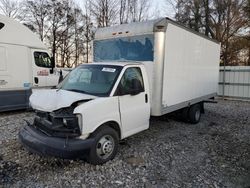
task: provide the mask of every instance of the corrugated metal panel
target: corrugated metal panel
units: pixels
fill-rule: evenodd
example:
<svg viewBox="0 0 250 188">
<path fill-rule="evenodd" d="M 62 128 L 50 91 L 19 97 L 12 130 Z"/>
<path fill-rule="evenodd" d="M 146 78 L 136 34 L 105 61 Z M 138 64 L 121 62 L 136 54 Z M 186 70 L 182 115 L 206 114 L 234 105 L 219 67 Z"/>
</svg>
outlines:
<svg viewBox="0 0 250 188">
<path fill-rule="evenodd" d="M 221 96 L 231 97 L 235 97 L 245 99 L 250 99 L 250 66 L 227 66 L 224 72 L 224 68 L 222 67 L 220 68 L 220 72 L 219 85 L 218 94 Z M 225 83 L 223 78 L 225 73 Z"/>
</svg>

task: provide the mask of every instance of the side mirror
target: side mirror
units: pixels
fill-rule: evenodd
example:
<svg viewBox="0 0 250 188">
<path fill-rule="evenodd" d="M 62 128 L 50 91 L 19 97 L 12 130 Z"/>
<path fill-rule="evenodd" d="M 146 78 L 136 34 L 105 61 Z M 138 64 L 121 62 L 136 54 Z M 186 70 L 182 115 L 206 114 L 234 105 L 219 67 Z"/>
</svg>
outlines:
<svg viewBox="0 0 250 188">
<path fill-rule="evenodd" d="M 141 80 L 136 79 L 132 79 L 131 82 L 131 89 L 129 93 L 129 94 L 133 95 L 137 95 L 142 92 L 144 91 L 143 87 L 140 81 Z"/>
<path fill-rule="evenodd" d="M 63 80 L 62 70 L 60 70 L 59 75 L 59 77 L 58 84 L 62 82 Z"/>
<path fill-rule="evenodd" d="M 55 58 L 53 57 L 49 58 L 51 59 L 51 65 L 50 74 L 53 74 L 54 73 L 55 63 Z"/>
<path fill-rule="evenodd" d="M 51 65 L 52 69 L 55 68 L 55 58 L 53 57 L 51 57 Z"/>
</svg>

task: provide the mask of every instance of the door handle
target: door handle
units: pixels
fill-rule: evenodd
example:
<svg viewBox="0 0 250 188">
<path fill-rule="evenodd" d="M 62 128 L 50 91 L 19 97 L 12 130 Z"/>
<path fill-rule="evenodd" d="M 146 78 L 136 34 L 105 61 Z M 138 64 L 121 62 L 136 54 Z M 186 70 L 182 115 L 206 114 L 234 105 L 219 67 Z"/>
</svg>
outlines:
<svg viewBox="0 0 250 188">
<path fill-rule="evenodd" d="M 148 94 L 145 94 L 145 103 L 148 103 Z"/>
</svg>

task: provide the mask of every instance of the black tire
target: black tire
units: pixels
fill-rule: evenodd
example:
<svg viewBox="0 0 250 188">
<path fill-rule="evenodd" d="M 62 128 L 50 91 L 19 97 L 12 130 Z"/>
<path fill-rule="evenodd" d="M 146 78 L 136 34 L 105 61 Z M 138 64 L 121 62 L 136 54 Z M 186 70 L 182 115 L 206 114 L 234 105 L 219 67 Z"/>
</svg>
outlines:
<svg viewBox="0 0 250 188">
<path fill-rule="evenodd" d="M 181 120 L 185 122 L 189 122 L 189 109 L 187 106 L 185 109 L 184 107 L 181 111 Z"/>
<path fill-rule="evenodd" d="M 199 104 L 194 104 L 196 105 L 192 105 L 189 109 L 188 115 L 190 123 L 195 124 L 199 122 L 201 117 L 201 105 Z"/>
<path fill-rule="evenodd" d="M 95 139 L 93 146 L 90 149 L 88 157 L 87 156 L 87 161 L 92 164 L 96 165 L 100 165 L 105 163 L 108 161 L 113 159 L 116 155 L 118 147 L 118 139 L 119 141 L 118 133 L 112 128 L 108 126 L 102 126 L 94 132 L 91 136 L 91 137 Z"/>
</svg>

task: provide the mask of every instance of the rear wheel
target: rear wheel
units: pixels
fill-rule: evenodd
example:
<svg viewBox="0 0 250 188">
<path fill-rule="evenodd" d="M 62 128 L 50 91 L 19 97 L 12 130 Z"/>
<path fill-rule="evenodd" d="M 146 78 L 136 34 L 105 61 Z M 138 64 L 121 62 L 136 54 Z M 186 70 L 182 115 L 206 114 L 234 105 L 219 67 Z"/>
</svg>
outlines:
<svg viewBox="0 0 250 188">
<path fill-rule="evenodd" d="M 181 115 L 180 113 L 181 117 L 180 115 L 182 121 L 187 122 L 189 122 L 189 108 L 187 107 L 181 110 Z"/>
<path fill-rule="evenodd" d="M 118 134 L 115 130 L 110 127 L 106 126 L 103 126 L 94 133 L 93 134 L 91 137 L 93 137 L 95 140 L 93 145 L 90 149 L 89 155 L 87 158 L 87 160 L 89 163 L 97 165 L 102 164 L 114 158 L 117 152 L 118 146 Z"/>
<path fill-rule="evenodd" d="M 200 121 L 201 115 L 201 105 L 199 104 L 194 104 L 196 105 L 192 105 L 189 109 L 188 115 L 189 119 L 190 122 L 194 124 L 198 123 Z"/>
</svg>

